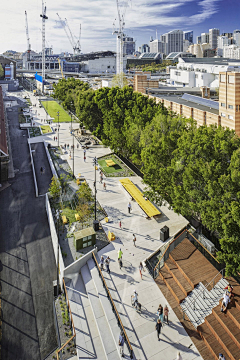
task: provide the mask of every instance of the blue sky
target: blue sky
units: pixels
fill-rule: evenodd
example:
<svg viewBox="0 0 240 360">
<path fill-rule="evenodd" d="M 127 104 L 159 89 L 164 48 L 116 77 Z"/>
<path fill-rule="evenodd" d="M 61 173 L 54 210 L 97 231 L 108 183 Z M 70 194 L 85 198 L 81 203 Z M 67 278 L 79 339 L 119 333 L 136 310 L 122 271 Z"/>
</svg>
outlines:
<svg viewBox="0 0 240 360">
<path fill-rule="evenodd" d="M 240 0 L 133 0 L 129 0 L 125 18 L 125 31 L 127 35 L 135 38 L 137 46 L 149 42 L 150 36 L 155 38 L 156 28 L 159 35 L 174 29 L 194 30 L 194 41 L 201 32 L 208 32 L 209 28 L 215 27 L 220 28 L 220 32 L 231 32 L 235 29 L 240 28 Z M 56 14 L 58 12 L 63 19 L 66 17 L 74 35 L 78 35 L 80 22 L 82 26 L 82 34 L 81 43 L 83 52 L 102 50 L 116 50 L 116 38 L 112 34 L 114 21 L 117 16 L 116 0 L 57 0 L 46 0 L 48 20 L 46 26 L 46 37 L 48 46 L 53 45 L 54 52 L 71 51 L 71 47 Z M 30 40 L 33 50 L 41 51 L 41 21 L 40 17 L 42 0 L 24 0 L 17 2 L 13 0 L 9 0 L 1 3 L 0 22 L 0 53 L 10 49 L 21 51 L 25 51 L 27 47 L 25 28 L 25 20 L 24 13 L 27 9 L 28 16 Z M 121 10 L 126 4 L 127 0 L 123 0 Z"/>
</svg>

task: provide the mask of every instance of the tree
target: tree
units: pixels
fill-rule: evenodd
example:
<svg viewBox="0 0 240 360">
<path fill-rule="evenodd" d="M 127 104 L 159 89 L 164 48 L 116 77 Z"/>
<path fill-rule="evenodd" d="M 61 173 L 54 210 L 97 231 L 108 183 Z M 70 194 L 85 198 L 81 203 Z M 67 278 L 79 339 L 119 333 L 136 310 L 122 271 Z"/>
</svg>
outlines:
<svg viewBox="0 0 240 360">
<path fill-rule="evenodd" d="M 0 79 L 4 78 L 4 70 L 1 64 L 0 65 Z"/>
<path fill-rule="evenodd" d="M 53 176 L 52 179 L 51 183 L 49 187 L 49 190 L 48 190 L 50 194 L 54 199 L 59 197 L 61 193 L 61 185 L 59 179 L 57 177 Z"/>
<path fill-rule="evenodd" d="M 79 188 L 77 192 L 79 203 L 80 205 L 84 204 L 93 200 L 93 198 L 92 193 L 90 188 L 87 184 L 83 183 L 82 183 Z"/>
<path fill-rule="evenodd" d="M 122 84 L 123 87 L 128 86 L 128 81 L 125 74 L 123 73 L 119 74 L 117 74 L 113 76 L 112 82 L 112 86 L 115 87 L 121 87 Z"/>
<path fill-rule="evenodd" d="M 76 100 L 75 92 L 78 90 L 86 91 L 85 90 L 89 89 L 89 84 L 78 79 L 73 78 L 69 78 L 67 79 L 60 79 L 58 83 L 57 84 L 53 84 L 54 92 L 53 97 L 57 99 L 62 102 L 64 108 L 72 111 L 74 110 L 72 107 L 72 101 L 74 104 L 74 108 L 75 106 L 75 98 Z"/>
<path fill-rule="evenodd" d="M 79 216 L 79 221 L 81 222 L 82 226 L 83 229 L 83 224 L 88 221 L 91 214 L 91 210 L 88 203 L 83 203 L 85 204 L 79 204 L 76 208 L 77 212 Z"/>
</svg>

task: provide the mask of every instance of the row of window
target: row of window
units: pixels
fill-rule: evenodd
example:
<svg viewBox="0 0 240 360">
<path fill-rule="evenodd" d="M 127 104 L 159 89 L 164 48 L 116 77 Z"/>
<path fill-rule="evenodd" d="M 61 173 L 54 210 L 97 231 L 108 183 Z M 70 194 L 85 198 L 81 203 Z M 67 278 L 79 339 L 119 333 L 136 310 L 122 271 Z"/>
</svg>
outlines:
<svg viewBox="0 0 240 360">
<path fill-rule="evenodd" d="M 240 105 L 236 105 L 236 111 L 237 113 L 239 109 L 240 112 Z M 233 105 L 228 105 L 228 108 L 233 110 L 234 109 Z M 221 103 L 221 107 L 226 107 L 226 104 L 225 103 Z"/>
<path fill-rule="evenodd" d="M 233 120 L 234 120 L 234 117 L 232 115 L 228 115 L 228 119 Z M 222 117 L 226 117 L 226 114 L 225 113 L 221 113 L 221 115 Z"/>
<path fill-rule="evenodd" d="M 228 83 L 230 84 L 234 84 L 234 79 L 235 79 L 234 75 L 228 75 Z M 220 77 L 220 81 L 221 83 L 225 83 L 226 81 L 226 74 L 221 74 Z"/>
</svg>

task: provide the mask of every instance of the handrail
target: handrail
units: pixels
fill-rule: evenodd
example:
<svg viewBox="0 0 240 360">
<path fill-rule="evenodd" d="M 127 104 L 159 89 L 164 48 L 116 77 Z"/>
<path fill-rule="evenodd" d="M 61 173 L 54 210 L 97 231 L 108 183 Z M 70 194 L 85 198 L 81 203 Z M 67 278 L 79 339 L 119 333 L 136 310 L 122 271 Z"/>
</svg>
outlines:
<svg viewBox="0 0 240 360">
<path fill-rule="evenodd" d="M 175 238 L 170 242 L 169 243 L 166 249 L 159 260 L 154 269 L 154 272 L 158 266 L 163 258 L 165 254 L 169 248 L 171 244 L 175 242 L 184 232 L 186 232 L 192 236 L 203 249 L 204 247 L 204 250 L 208 252 L 208 253 L 214 260 L 220 264 L 218 260 L 211 254 L 197 238 L 186 229 L 182 232 Z"/>
<path fill-rule="evenodd" d="M 124 333 L 124 337 L 126 341 L 128 349 L 129 349 L 131 360 L 133 357 L 133 350 L 127 335 L 125 329 L 123 325 L 120 317 L 117 310 L 114 302 L 103 275 L 98 263 L 98 262 L 94 253 L 92 253 L 92 256 L 97 267 L 99 274 L 100 275 L 104 286 L 107 293 L 108 298 L 109 298 L 113 308 L 119 324 L 120 324 L 121 329 Z"/>
<path fill-rule="evenodd" d="M 194 311 L 195 309 L 195 303 L 197 299 L 200 295 L 200 294 L 204 293 L 202 294 L 204 295 L 205 291 L 209 285 L 213 282 L 214 285 L 214 281 L 217 276 L 221 273 L 222 275 L 222 279 L 223 277 L 223 271 L 226 269 L 224 268 L 220 270 L 209 283 L 204 286 L 204 289 L 201 290 L 192 301 L 187 305 L 191 307 L 192 303 L 194 303 Z M 204 296 L 202 297 L 204 298 Z"/>
<path fill-rule="evenodd" d="M 73 321 L 72 314 L 69 301 L 67 292 L 65 282 L 63 277 L 63 285 L 66 296 L 66 298 L 67 302 L 70 315 L 71 319 L 71 322 L 73 330 L 73 336 L 58 350 L 57 351 L 57 360 L 59 360 L 59 354 L 62 350 L 70 341 L 76 337 L 76 333 L 75 328 Z"/>
</svg>

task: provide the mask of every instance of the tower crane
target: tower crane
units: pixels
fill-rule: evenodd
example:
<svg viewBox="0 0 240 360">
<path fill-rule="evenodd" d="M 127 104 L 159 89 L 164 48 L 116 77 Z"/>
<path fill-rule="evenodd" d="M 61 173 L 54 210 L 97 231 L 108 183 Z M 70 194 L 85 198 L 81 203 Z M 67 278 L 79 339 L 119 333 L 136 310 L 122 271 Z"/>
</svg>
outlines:
<svg viewBox="0 0 240 360">
<path fill-rule="evenodd" d="M 40 14 L 40 17 L 42 17 L 42 91 L 44 94 L 44 90 L 45 72 L 45 22 L 48 18 L 46 14 L 46 6 L 44 4 L 44 0 L 42 0 L 42 14 Z"/>
<path fill-rule="evenodd" d="M 117 30 L 115 28 L 115 21 L 113 25 L 114 27 L 113 34 L 116 34 L 117 38 L 117 57 L 116 72 L 120 77 L 120 87 L 123 87 L 123 39 L 124 33 L 123 33 L 125 25 L 125 17 L 127 8 L 130 1 L 131 0 L 126 0 L 123 5 L 123 6 L 120 5 L 120 1 L 116 0 L 118 16 L 118 20 L 119 26 Z"/>
<path fill-rule="evenodd" d="M 64 30 L 73 50 L 74 54 L 80 54 L 81 50 L 80 43 L 80 35 L 79 38 L 77 41 L 77 43 L 75 40 L 71 30 L 68 24 L 68 22 L 66 18 L 64 19 L 66 20 L 62 20 L 59 14 L 57 12 L 57 15 L 59 19 L 60 23 Z M 81 35 L 81 24 L 80 26 L 80 33 Z"/>
<path fill-rule="evenodd" d="M 27 12 L 25 10 L 25 26 L 26 30 L 27 42 L 27 60 L 30 61 L 31 47 L 29 35 L 28 28 Z"/>
</svg>

